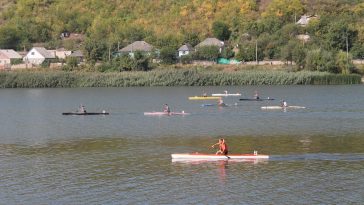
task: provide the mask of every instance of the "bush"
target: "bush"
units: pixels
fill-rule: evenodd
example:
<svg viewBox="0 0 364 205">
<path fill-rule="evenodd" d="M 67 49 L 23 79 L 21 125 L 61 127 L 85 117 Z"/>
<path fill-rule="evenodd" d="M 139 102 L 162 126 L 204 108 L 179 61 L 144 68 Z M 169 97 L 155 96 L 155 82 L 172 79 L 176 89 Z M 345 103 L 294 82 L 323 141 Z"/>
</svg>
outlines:
<svg viewBox="0 0 364 205">
<path fill-rule="evenodd" d="M 334 54 L 331 52 L 325 50 L 319 49 L 315 49 L 307 52 L 305 67 L 307 70 L 316 71 L 321 71 L 321 72 L 325 71 L 333 73 L 337 73 L 338 71 L 335 65 L 335 61 Z"/>
<path fill-rule="evenodd" d="M 202 46 L 197 49 L 197 50 L 194 54 L 194 59 L 199 60 L 203 60 L 216 61 L 219 57 L 220 56 L 219 49 L 217 46 Z"/>
<path fill-rule="evenodd" d="M 182 64 L 191 64 L 193 60 L 193 56 L 190 54 L 186 55 L 184 55 L 180 57 L 180 60 Z"/>
<path fill-rule="evenodd" d="M 177 58 L 176 51 L 174 48 L 169 47 L 165 47 L 160 50 L 160 61 L 161 59 L 162 63 L 167 64 L 173 64 L 177 62 Z"/>
</svg>

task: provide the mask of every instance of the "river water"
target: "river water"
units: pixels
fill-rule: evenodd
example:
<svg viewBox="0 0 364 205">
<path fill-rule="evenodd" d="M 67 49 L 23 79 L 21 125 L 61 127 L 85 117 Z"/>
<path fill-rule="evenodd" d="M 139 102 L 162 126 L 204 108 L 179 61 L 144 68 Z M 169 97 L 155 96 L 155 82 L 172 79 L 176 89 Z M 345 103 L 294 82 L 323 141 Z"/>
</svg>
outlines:
<svg viewBox="0 0 364 205">
<path fill-rule="evenodd" d="M 33 89 L 0 89 L 0 204 L 362 204 L 364 200 L 364 85 L 359 85 L 341 86 L 280 86 L 178 87 Z M 226 139 L 231 153 L 251 153 L 255 150 L 271 156 L 270 160 L 241 162 L 227 161 L 197 162 L 172 162 L 170 153 L 198 152 L 215 153 L 210 147 L 221 137 Z M 220 108 L 216 106 L 202 107 L 202 103 L 217 103 L 213 101 L 189 101 L 187 97 L 198 95 L 205 91 L 209 93 L 221 93 L 225 90 L 234 93 L 240 92 L 245 97 L 251 97 L 257 89 L 261 96 L 277 99 L 272 101 L 255 102 L 239 101 L 239 97 L 223 98 L 229 106 Z M 144 116 L 143 112 L 160 111 L 164 103 L 168 103 L 173 111 L 184 111 L 192 114 L 184 116 Z M 64 116 L 60 113 L 75 111 L 81 102 L 89 112 L 107 110 L 110 116 Z M 307 109 L 261 110 L 261 106 L 279 105 L 280 99 L 285 99 L 289 105 L 303 106 Z"/>
</svg>

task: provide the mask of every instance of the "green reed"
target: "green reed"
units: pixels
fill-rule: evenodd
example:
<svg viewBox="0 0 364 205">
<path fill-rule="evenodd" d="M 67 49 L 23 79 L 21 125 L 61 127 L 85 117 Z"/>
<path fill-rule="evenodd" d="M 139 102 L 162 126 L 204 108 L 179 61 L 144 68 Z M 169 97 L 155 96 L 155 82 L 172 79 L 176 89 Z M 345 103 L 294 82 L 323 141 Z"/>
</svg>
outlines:
<svg viewBox="0 0 364 205">
<path fill-rule="evenodd" d="M 361 76 L 356 74 L 343 75 L 339 74 L 333 74 L 321 72 L 298 72 L 276 71 L 257 70 L 227 71 L 210 71 L 195 69 L 174 69 L 172 70 L 158 70 L 146 72 L 117 72 L 107 73 L 85 72 L 39 71 L 13 72 L 0 72 L 0 88 L 37 88 L 60 87 L 120 87 L 143 86 L 210 86 L 233 85 L 320 85 L 343 84 L 361 84 Z"/>
</svg>

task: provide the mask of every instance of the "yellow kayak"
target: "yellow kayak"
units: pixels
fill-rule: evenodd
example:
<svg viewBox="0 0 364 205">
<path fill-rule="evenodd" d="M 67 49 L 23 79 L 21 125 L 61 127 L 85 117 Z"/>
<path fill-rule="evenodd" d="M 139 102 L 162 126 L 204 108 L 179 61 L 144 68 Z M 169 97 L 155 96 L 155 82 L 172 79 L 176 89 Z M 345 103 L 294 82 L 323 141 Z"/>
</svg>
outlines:
<svg viewBox="0 0 364 205">
<path fill-rule="evenodd" d="M 221 98 L 222 97 L 214 96 L 193 96 L 195 97 L 190 97 L 187 99 L 192 100 L 217 100 Z"/>
</svg>

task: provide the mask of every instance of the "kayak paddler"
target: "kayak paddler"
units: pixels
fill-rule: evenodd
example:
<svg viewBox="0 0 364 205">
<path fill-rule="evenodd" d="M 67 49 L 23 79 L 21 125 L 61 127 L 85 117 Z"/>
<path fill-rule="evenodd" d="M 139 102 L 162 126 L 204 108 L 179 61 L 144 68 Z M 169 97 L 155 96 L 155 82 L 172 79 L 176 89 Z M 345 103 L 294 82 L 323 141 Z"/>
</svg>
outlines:
<svg viewBox="0 0 364 205">
<path fill-rule="evenodd" d="M 169 114 L 171 112 L 169 107 L 168 104 L 164 104 L 163 108 L 163 112 L 165 112 Z"/>
<path fill-rule="evenodd" d="M 86 110 L 84 105 L 80 104 L 80 106 L 78 112 L 81 113 L 86 113 Z"/>
<path fill-rule="evenodd" d="M 207 97 L 207 94 L 204 90 L 202 96 L 203 97 Z"/>
<path fill-rule="evenodd" d="M 254 99 L 258 99 L 256 100 L 260 99 L 258 92 L 259 91 L 255 91 L 254 98 Z"/>
<path fill-rule="evenodd" d="M 284 100 L 282 100 L 281 103 L 281 107 L 287 107 L 288 106 L 286 101 Z"/>
<path fill-rule="evenodd" d="M 218 101 L 218 106 L 226 106 L 226 105 L 223 101 L 221 97 L 220 97 Z"/>
<path fill-rule="evenodd" d="M 218 145 L 219 146 L 219 150 L 216 153 L 216 155 L 227 155 L 228 153 L 228 147 L 225 141 L 226 140 L 222 138 L 220 139 L 219 139 L 218 143 L 215 144 L 211 146 L 213 148 Z"/>
</svg>

